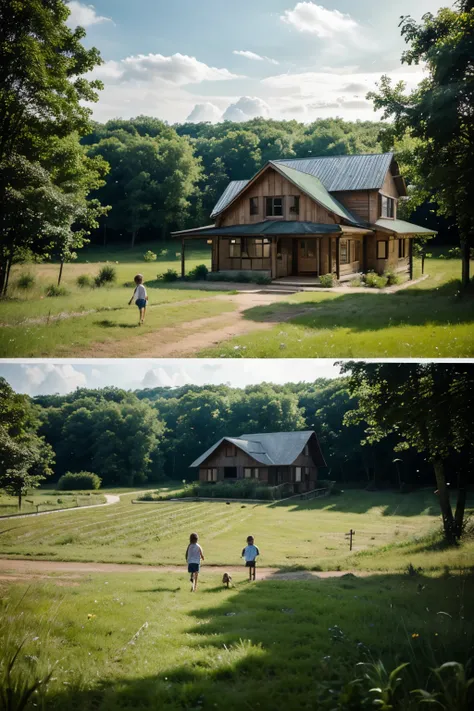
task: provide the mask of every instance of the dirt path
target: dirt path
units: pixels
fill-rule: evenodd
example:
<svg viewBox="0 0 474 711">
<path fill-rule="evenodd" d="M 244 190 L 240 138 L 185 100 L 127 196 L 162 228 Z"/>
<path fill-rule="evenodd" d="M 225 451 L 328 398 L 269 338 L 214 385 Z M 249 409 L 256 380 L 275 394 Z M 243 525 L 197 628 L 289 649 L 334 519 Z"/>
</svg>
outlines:
<svg viewBox="0 0 474 711">
<path fill-rule="evenodd" d="M 288 311 L 281 311 L 269 317 L 263 322 L 249 320 L 244 317 L 244 312 L 252 307 L 268 305 L 288 300 L 288 294 L 261 294 L 244 292 L 234 295 L 217 295 L 215 299 L 235 304 L 235 311 L 182 323 L 178 325 L 164 328 L 128 339 L 125 345 L 123 341 L 90 344 L 79 352 L 82 357 L 122 357 L 126 348 L 128 357 L 146 358 L 155 357 L 168 358 L 193 356 L 201 349 L 214 346 L 238 336 L 270 329 L 276 324 L 312 311 L 315 307 L 306 307 L 295 311 L 294 305 L 289 305 Z"/>
<path fill-rule="evenodd" d="M 1 516 L 0 520 L 26 518 L 30 517 L 47 515 L 69 511 L 73 511 L 96 508 L 97 507 L 102 507 L 112 505 L 120 502 L 120 496 L 125 494 L 118 495 L 108 494 L 103 494 L 106 500 L 106 503 L 94 504 L 87 506 L 76 506 L 65 508 L 55 509 L 38 512 L 31 512 L 24 514 L 16 514 L 5 516 Z M 137 491 L 127 492 L 127 495 L 133 495 L 141 493 L 145 493 L 145 490 L 139 490 Z"/>
<path fill-rule="evenodd" d="M 50 574 L 67 574 L 67 577 L 78 578 L 90 573 L 173 573 L 187 576 L 186 566 L 151 566 L 131 564 L 72 562 L 14 559 L 10 559 L 0 559 L 0 579 L 9 580 L 35 578 L 46 576 Z M 267 579 L 280 580 L 313 580 L 323 578 L 333 578 L 354 575 L 361 577 L 374 574 L 372 571 L 367 572 L 363 571 L 331 571 L 317 572 L 310 571 L 282 572 L 277 568 L 263 567 L 257 569 L 257 578 L 261 580 Z M 203 565 L 201 571 L 202 577 L 209 573 L 220 573 L 227 572 L 233 575 L 247 575 L 245 568 L 241 566 L 221 566 Z"/>
</svg>

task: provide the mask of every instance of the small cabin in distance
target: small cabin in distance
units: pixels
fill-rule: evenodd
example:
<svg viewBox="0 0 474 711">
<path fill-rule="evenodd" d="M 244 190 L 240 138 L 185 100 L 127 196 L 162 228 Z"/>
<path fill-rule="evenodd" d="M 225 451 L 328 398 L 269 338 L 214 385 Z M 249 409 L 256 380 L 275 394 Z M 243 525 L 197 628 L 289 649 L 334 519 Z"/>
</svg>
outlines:
<svg viewBox="0 0 474 711">
<path fill-rule="evenodd" d="M 315 431 L 244 434 L 237 437 L 224 437 L 217 442 L 189 466 L 199 468 L 199 480 L 210 484 L 223 481 L 230 482 L 245 479 L 253 479 L 270 486 L 288 484 L 292 493 L 302 493 L 316 489 L 319 469 L 326 465 Z"/>
<path fill-rule="evenodd" d="M 381 274 L 388 269 L 413 276 L 413 238 L 420 234 L 432 236 L 435 232 L 400 219 L 397 215 L 398 201 L 407 195 L 405 182 L 392 153 L 271 160 L 249 180 L 231 181 L 210 214 L 215 223 L 206 227 L 174 232 L 173 236 L 182 240 L 182 251 L 186 240 L 207 238 L 212 244 L 212 271 L 230 274 L 234 272 L 257 272 L 276 280 L 303 277 L 316 279 L 321 275 L 332 274 L 342 282 L 361 272 L 374 271 Z"/>
</svg>

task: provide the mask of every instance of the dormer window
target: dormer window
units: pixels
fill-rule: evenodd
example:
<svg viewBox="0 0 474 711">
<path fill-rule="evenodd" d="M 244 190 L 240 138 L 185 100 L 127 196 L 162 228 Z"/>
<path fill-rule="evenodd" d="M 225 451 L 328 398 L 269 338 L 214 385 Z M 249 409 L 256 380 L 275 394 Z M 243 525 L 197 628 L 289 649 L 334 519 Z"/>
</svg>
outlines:
<svg viewBox="0 0 474 711">
<path fill-rule="evenodd" d="M 395 213 L 395 199 L 388 197 L 384 195 L 381 195 L 381 199 L 380 212 L 381 217 L 389 218 L 393 218 Z"/>
<path fill-rule="evenodd" d="M 265 197 L 265 217 L 283 217 L 283 197 Z"/>
<path fill-rule="evenodd" d="M 251 197 L 250 200 L 250 215 L 258 215 L 259 210 L 258 201 L 258 197 Z"/>
<path fill-rule="evenodd" d="M 299 215 L 299 206 L 300 200 L 299 196 L 292 196 L 290 199 L 290 205 L 289 209 L 290 213 L 295 215 Z"/>
</svg>

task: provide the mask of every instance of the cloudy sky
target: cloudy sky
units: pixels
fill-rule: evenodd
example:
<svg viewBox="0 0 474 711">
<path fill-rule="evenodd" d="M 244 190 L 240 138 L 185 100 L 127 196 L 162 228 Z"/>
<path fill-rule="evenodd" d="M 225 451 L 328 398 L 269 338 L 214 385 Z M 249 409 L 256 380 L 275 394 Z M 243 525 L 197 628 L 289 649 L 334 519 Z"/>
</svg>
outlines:
<svg viewBox="0 0 474 711">
<path fill-rule="evenodd" d="M 114 386 L 127 389 L 138 389 L 162 386 L 178 386 L 186 384 L 227 384 L 238 387 L 265 382 L 283 383 L 290 382 L 313 381 L 320 377 L 331 378 L 339 376 L 339 370 L 330 359 L 293 359 L 289 369 L 287 359 L 260 360 L 256 359 L 232 359 L 146 360 L 135 359 L 76 361 L 18 361 L 0 361 L 0 376 L 6 379 L 16 392 L 25 393 L 32 396 L 42 394 L 66 394 L 73 391 L 78 387 L 99 388 L 106 386 Z"/>
<path fill-rule="evenodd" d="M 86 46 L 97 46 L 105 62 L 92 73 L 106 84 L 99 103 L 93 106 L 94 116 L 99 121 L 142 114 L 155 116 L 173 123 L 186 120 L 245 120 L 256 116 L 307 121 L 320 117 L 339 116 L 348 120 L 378 118 L 364 97 L 383 73 L 406 81 L 411 88 L 424 76 L 421 67 L 401 67 L 400 56 L 405 46 L 398 29 L 400 15 L 412 14 L 417 20 L 425 13 L 451 3 L 434 0 L 400 0 L 396 3 L 386 3 L 376 0 L 318 0 L 314 2 L 290 0 L 152 0 L 98 0 L 93 5 L 71 0 L 69 24 L 73 27 L 81 25 L 87 29 Z"/>
</svg>

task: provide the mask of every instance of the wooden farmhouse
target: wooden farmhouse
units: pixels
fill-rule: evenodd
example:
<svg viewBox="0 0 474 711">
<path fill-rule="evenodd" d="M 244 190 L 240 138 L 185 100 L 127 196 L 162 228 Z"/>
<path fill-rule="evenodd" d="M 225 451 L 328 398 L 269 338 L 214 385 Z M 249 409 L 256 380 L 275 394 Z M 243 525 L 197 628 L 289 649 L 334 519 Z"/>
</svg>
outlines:
<svg viewBox="0 0 474 711">
<path fill-rule="evenodd" d="M 301 493 L 315 489 L 318 476 L 318 468 L 326 466 L 315 431 L 300 431 L 256 434 L 244 434 L 237 437 L 224 437 L 211 447 L 192 463 L 190 467 L 199 467 L 199 481 L 212 483 L 223 481 L 229 482 L 244 479 L 253 479 L 272 486 L 288 483 L 293 493 Z"/>
<path fill-rule="evenodd" d="M 214 221 L 213 225 L 173 233 L 174 237 L 182 239 L 182 271 L 184 276 L 185 241 L 205 238 L 212 243 L 212 272 L 256 272 L 269 276 L 274 280 L 291 280 L 330 274 L 343 281 L 361 272 L 375 271 L 380 274 L 389 269 L 413 275 L 413 238 L 419 235 L 431 235 L 435 232 L 397 218 L 398 200 L 407 195 L 405 182 L 392 153 L 352 155 L 270 161 L 249 180 L 231 181 L 214 207 L 211 217 Z"/>
</svg>

